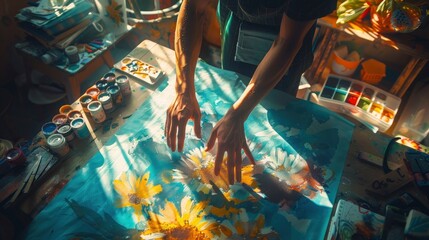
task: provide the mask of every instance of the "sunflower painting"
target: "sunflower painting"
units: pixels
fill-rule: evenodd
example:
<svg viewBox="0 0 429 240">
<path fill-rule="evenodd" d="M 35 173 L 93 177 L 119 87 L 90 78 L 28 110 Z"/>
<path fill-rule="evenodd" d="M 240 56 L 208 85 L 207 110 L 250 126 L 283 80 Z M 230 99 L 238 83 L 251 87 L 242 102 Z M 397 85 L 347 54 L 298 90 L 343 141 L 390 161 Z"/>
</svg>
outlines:
<svg viewBox="0 0 429 240">
<path fill-rule="evenodd" d="M 145 173 L 142 177 L 137 177 L 132 173 L 122 173 L 119 179 L 114 180 L 113 183 L 114 189 L 120 194 L 121 198 L 117 202 L 117 208 L 124 208 L 131 207 L 133 208 L 138 220 L 141 220 L 142 214 L 142 208 L 149 206 L 152 202 L 155 195 L 159 194 L 162 190 L 161 185 L 153 185 L 149 180 L 149 173 Z"/>
<path fill-rule="evenodd" d="M 265 218 L 263 215 L 259 214 L 254 217 L 250 217 L 245 209 L 240 209 L 240 212 L 229 219 L 222 222 L 219 227 L 220 239 L 237 239 L 235 240 L 244 239 L 280 239 L 280 236 L 270 227 L 265 226 Z"/>
<path fill-rule="evenodd" d="M 202 138 L 187 137 L 183 154 L 169 149 L 164 136 L 166 111 L 170 103 L 164 99 L 170 99 L 175 90 L 174 84 L 163 84 L 143 102 L 86 165 L 82 166 L 58 194 L 32 221 L 26 233 L 26 239 L 180 239 L 323 239 L 333 210 L 332 204 L 336 198 L 347 153 L 354 126 L 324 108 L 315 108 L 309 101 L 298 102 L 296 98 L 283 95 L 273 98 L 270 103 L 284 103 L 288 107 L 256 106 L 245 126 L 249 147 L 256 160 L 256 165 L 251 165 L 243 156 L 242 183 L 229 184 L 226 166 L 222 164 L 219 176 L 214 176 L 215 151 L 205 151 L 204 146 L 212 128 L 222 113 L 227 111 L 235 99 L 244 89 L 231 72 L 218 69 L 199 60 L 196 71 L 199 81 L 194 81 L 202 114 Z M 292 145 L 288 143 L 293 136 L 297 143 L 310 143 L 311 147 L 299 144 Z M 319 129 L 334 129 L 328 134 L 319 134 Z M 167 81 L 174 81 L 176 75 L 170 74 Z M 298 133 L 292 136 L 280 134 L 294 132 Z M 291 132 L 285 126 L 295 126 Z M 325 147 L 330 151 L 325 151 L 317 146 Z M 161 62 L 161 57 L 152 60 Z M 174 56 L 174 51 L 167 54 Z"/>
<path fill-rule="evenodd" d="M 278 181 L 286 186 L 290 190 L 297 192 L 310 199 L 317 199 L 318 204 L 332 206 L 323 187 L 312 175 L 308 162 L 298 154 L 288 154 L 288 152 L 280 147 L 278 147 L 271 150 L 271 153 L 262 160 L 263 165 L 266 166 L 266 171 L 273 175 Z"/>
<path fill-rule="evenodd" d="M 176 169 L 174 169 L 173 178 L 178 181 L 181 181 L 189 185 L 192 184 L 194 180 L 197 180 L 198 186 L 195 186 L 195 189 L 207 189 L 202 186 L 210 186 L 210 181 L 212 181 L 216 186 L 225 191 L 229 191 L 230 187 L 228 180 L 226 165 L 224 163 L 221 167 L 220 175 L 216 176 L 214 173 L 214 168 L 215 158 L 213 154 L 204 150 L 203 147 L 199 147 L 192 150 L 183 157 L 180 162 L 180 166 Z M 252 165 L 247 165 L 242 168 L 242 182 L 253 187 L 257 187 L 257 183 L 253 177 L 254 169 Z"/>
<path fill-rule="evenodd" d="M 199 202 L 195 203 L 190 197 L 185 197 L 181 200 L 179 209 L 173 202 L 167 201 L 165 204 L 164 208 L 160 209 L 158 213 L 150 211 L 149 214 L 150 218 L 147 224 L 147 228 L 141 235 L 141 239 L 165 239 L 178 240 L 183 239 L 208 240 L 214 238 L 213 232 L 217 227 L 217 222 L 213 220 L 208 219 L 205 209 L 207 206 L 206 202 Z"/>
</svg>

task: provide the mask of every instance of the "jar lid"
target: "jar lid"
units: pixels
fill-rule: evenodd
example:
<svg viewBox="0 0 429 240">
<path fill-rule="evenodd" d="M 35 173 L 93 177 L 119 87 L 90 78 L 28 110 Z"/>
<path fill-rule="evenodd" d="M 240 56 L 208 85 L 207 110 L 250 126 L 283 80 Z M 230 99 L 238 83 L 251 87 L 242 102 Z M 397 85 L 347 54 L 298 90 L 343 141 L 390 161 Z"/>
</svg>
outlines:
<svg viewBox="0 0 429 240">
<path fill-rule="evenodd" d="M 78 48 L 75 46 L 69 46 L 65 48 L 65 51 L 67 55 L 77 54 L 78 52 Z"/>
<path fill-rule="evenodd" d="M 125 75 L 121 75 L 116 78 L 116 82 L 121 83 L 125 83 L 128 79 L 129 78 Z"/>
<path fill-rule="evenodd" d="M 63 126 L 59 127 L 58 132 L 62 134 L 66 134 L 67 133 L 71 130 L 71 126 L 69 125 L 61 125 Z"/>
<path fill-rule="evenodd" d="M 107 88 L 108 84 L 107 80 L 101 79 L 102 80 L 98 80 L 95 85 L 96 85 L 96 87 L 100 89 L 100 88 L 103 89 Z"/>
<path fill-rule="evenodd" d="M 96 111 L 100 109 L 101 107 L 101 103 L 98 101 L 94 101 L 90 103 L 87 108 L 91 111 Z"/>
<path fill-rule="evenodd" d="M 72 120 L 70 124 L 72 128 L 79 128 L 83 126 L 84 124 L 84 119 L 82 118 L 76 118 Z"/>
<path fill-rule="evenodd" d="M 98 100 L 101 102 L 105 102 L 109 100 L 110 98 L 110 94 L 106 92 L 102 93 L 98 96 Z"/>
<path fill-rule="evenodd" d="M 55 132 L 57 129 L 57 125 L 55 123 L 51 122 L 49 122 L 45 123 L 42 127 L 42 132 L 46 134 L 49 134 Z"/>
<path fill-rule="evenodd" d="M 85 103 L 90 103 L 92 101 L 92 97 L 90 95 L 86 94 L 82 95 L 80 98 L 80 102 Z"/>
<path fill-rule="evenodd" d="M 65 140 L 64 136 L 63 136 L 60 134 L 54 134 L 50 136 L 49 136 L 47 140 L 47 142 L 50 147 L 55 147 L 53 148 L 57 147 L 62 146 L 60 145 L 64 144 Z"/>
<path fill-rule="evenodd" d="M 52 122 L 53 122 L 58 125 L 61 125 L 66 123 L 68 119 L 67 115 L 65 114 L 57 114 L 52 118 Z"/>
<path fill-rule="evenodd" d="M 70 111 L 67 115 L 70 120 L 76 119 L 77 118 L 81 118 L 82 116 L 81 112 L 78 110 L 74 110 Z"/>
<path fill-rule="evenodd" d="M 115 85 L 111 85 L 113 86 L 109 86 L 107 89 L 107 92 L 111 94 L 115 94 L 120 91 L 120 90 L 119 86 Z"/>
</svg>

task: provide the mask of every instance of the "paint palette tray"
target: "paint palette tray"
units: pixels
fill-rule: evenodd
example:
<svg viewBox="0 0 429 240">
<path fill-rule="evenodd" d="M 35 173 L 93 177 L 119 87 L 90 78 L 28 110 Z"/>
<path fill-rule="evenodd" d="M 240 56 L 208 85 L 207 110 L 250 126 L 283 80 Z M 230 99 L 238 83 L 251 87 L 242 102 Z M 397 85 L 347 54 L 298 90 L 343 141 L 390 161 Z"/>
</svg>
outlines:
<svg viewBox="0 0 429 240">
<path fill-rule="evenodd" d="M 120 72 L 127 75 L 135 80 L 149 84 L 154 85 L 160 80 L 164 77 L 165 73 L 160 69 L 154 66 L 139 59 L 129 56 L 127 56 L 113 66 Z"/>
<path fill-rule="evenodd" d="M 324 84 L 322 90 L 319 95 L 319 104 L 324 106 L 334 111 L 344 113 L 370 124 L 378 129 L 379 131 L 384 132 L 391 126 L 393 122 L 401 102 L 400 98 L 378 88 L 370 84 L 357 80 L 338 75 L 330 74 Z"/>
</svg>

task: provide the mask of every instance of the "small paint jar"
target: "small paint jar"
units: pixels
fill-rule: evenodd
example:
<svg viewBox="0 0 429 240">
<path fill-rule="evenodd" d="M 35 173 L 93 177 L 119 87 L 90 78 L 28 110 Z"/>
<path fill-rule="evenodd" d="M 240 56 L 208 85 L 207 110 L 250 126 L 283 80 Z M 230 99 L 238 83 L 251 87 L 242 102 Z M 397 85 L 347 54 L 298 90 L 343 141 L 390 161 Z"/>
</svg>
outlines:
<svg viewBox="0 0 429 240">
<path fill-rule="evenodd" d="M 102 104 L 103 110 L 104 108 L 105 113 L 110 113 L 114 111 L 114 108 L 111 96 L 108 92 L 103 92 L 105 93 L 101 93 L 98 97 L 98 101 Z"/>
<path fill-rule="evenodd" d="M 57 132 L 61 134 L 65 137 L 66 141 L 70 142 L 71 141 L 73 140 L 75 136 L 73 131 L 70 125 L 68 124 L 64 124 L 58 128 Z"/>
<path fill-rule="evenodd" d="M 87 105 L 93 100 L 91 96 L 87 94 L 83 94 L 79 99 L 80 105 L 81 103 L 82 108 L 84 111 L 85 112 L 89 112 L 88 108 L 87 110 Z"/>
<path fill-rule="evenodd" d="M 67 123 L 68 122 L 68 118 L 66 114 L 57 114 L 52 118 L 52 122 L 59 126 Z"/>
<path fill-rule="evenodd" d="M 48 137 L 47 142 L 48 146 L 52 151 L 60 156 L 64 156 L 68 154 L 70 152 L 70 148 L 65 138 L 62 134 L 57 134 L 54 134 Z"/>
<path fill-rule="evenodd" d="M 121 75 L 116 78 L 116 82 L 118 85 L 120 89 L 123 96 L 129 96 L 131 93 L 131 88 L 129 80 L 127 76 L 125 75 Z"/>
<path fill-rule="evenodd" d="M 78 110 L 74 110 L 70 111 L 67 115 L 67 116 L 70 122 L 75 119 L 77 118 L 81 118 L 83 117 L 82 113 Z"/>
<path fill-rule="evenodd" d="M 100 94 L 100 90 L 98 88 L 94 87 L 91 87 L 87 89 L 85 93 L 91 96 L 93 100 L 97 100 L 98 95 Z"/>
<path fill-rule="evenodd" d="M 9 164 L 11 167 L 15 167 L 24 165 L 27 159 L 26 158 L 23 152 L 20 148 L 16 147 L 13 147 L 6 152 L 6 159 Z"/>
<path fill-rule="evenodd" d="M 107 81 L 103 79 L 99 80 L 95 83 L 95 86 L 100 90 L 100 94 L 102 92 L 105 92 L 107 88 L 109 85 Z"/>
<path fill-rule="evenodd" d="M 55 123 L 51 122 L 48 122 L 44 124 L 43 125 L 41 129 L 42 132 L 45 137 L 47 138 L 51 135 L 55 133 L 56 133 L 57 129 L 57 125 Z"/>
<path fill-rule="evenodd" d="M 70 105 L 62 105 L 59 109 L 59 113 L 63 114 L 67 114 L 66 115 L 71 111 L 73 110 L 73 107 Z"/>
<path fill-rule="evenodd" d="M 90 134 L 89 130 L 83 118 L 77 118 L 73 120 L 72 120 L 70 124 L 70 125 L 74 132 L 76 136 L 77 137 L 81 139 L 87 138 Z"/>
<path fill-rule="evenodd" d="M 112 85 L 107 88 L 107 92 L 111 95 L 112 101 L 115 108 L 121 105 L 122 103 L 122 94 L 118 85 Z"/>
<path fill-rule="evenodd" d="M 69 60 L 70 65 L 71 64 L 75 64 L 79 62 L 80 60 L 79 54 L 78 52 L 78 48 L 75 46 L 69 46 L 65 48 L 65 52 Z"/>
<path fill-rule="evenodd" d="M 110 85 L 114 84 L 116 80 L 116 75 L 112 72 L 108 72 L 110 73 L 106 73 L 103 77 L 103 79 L 107 81 L 108 85 Z"/>
<path fill-rule="evenodd" d="M 106 119 L 106 115 L 103 109 L 102 105 L 100 101 L 92 101 L 89 105 L 88 103 L 88 108 L 89 112 L 93 119 L 95 123 L 101 123 L 105 121 Z"/>
</svg>

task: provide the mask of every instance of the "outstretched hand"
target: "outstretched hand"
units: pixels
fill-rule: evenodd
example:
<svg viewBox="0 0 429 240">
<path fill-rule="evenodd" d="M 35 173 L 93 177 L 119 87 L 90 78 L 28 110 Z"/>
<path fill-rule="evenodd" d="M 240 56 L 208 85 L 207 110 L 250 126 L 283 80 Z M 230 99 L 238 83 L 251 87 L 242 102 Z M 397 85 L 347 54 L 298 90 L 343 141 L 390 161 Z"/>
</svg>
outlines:
<svg viewBox="0 0 429 240">
<path fill-rule="evenodd" d="M 167 111 L 167 115 L 165 127 L 165 135 L 167 139 L 167 145 L 171 148 L 172 152 L 176 150 L 176 140 L 177 142 L 177 149 L 180 153 L 183 150 L 186 130 L 186 126 L 189 119 L 194 120 L 194 129 L 195 135 L 199 138 L 201 138 L 201 127 L 200 122 L 201 118 L 201 114 L 198 102 L 196 99 L 195 94 L 189 94 L 186 93 L 182 94 L 178 94 L 173 103 L 169 107 Z"/>
<path fill-rule="evenodd" d="M 245 120 L 238 116 L 234 115 L 233 110 L 229 110 L 227 114 L 216 124 L 212 131 L 208 141 L 206 150 L 208 151 L 213 148 L 213 147 L 217 139 L 217 151 L 215 161 L 215 175 L 218 176 L 220 172 L 222 162 L 224 158 L 224 154 L 227 153 L 226 161 L 228 173 L 228 177 L 230 184 L 234 184 L 235 180 L 241 183 L 242 156 L 241 151 L 242 149 L 252 164 L 256 163 L 247 144 L 244 129 L 244 122 Z"/>
</svg>

